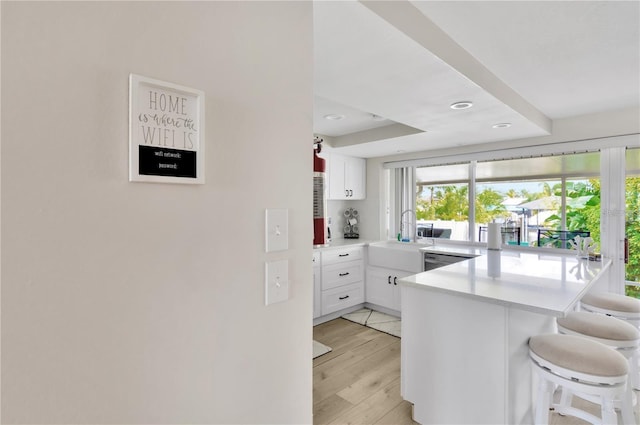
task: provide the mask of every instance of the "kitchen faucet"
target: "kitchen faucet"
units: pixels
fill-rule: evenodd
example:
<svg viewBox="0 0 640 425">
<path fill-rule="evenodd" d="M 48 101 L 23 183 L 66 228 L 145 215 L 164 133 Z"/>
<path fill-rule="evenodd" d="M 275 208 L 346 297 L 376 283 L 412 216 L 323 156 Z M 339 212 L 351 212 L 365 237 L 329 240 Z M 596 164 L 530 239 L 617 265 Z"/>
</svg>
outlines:
<svg viewBox="0 0 640 425">
<path fill-rule="evenodd" d="M 417 231 L 416 224 L 415 226 L 416 219 L 414 211 L 411 209 L 407 209 L 401 213 L 400 224 L 400 228 L 401 240 L 405 242 L 404 233 L 404 222 L 405 224 L 404 215 L 407 213 L 413 213 L 412 217 L 413 217 L 414 230 L 413 234 L 409 233 L 408 237 L 409 241 L 413 242 L 417 241 L 415 236 Z M 411 220 L 409 220 L 407 224 L 411 224 Z M 410 233 L 410 229 L 409 227 L 409 231 Z"/>
</svg>

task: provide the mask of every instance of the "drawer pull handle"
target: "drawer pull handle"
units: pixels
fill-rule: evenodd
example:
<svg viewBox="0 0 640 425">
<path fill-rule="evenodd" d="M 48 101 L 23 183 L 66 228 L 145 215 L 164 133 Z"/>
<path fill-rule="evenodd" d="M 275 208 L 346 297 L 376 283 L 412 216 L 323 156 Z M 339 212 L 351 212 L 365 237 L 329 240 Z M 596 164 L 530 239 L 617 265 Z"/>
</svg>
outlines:
<svg viewBox="0 0 640 425">
<path fill-rule="evenodd" d="M 391 284 L 391 276 L 388 276 L 388 284 Z"/>
<path fill-rule="evenodd" d="M 394 285 L 397 285 L 397 276 L 394 276 Z"/>
<path fill-rule="evenodd" d="M 349 256 L 349 253 L 345 253 L 347 254 L 340 254 L 337 256 L 341 257 L 344 257 Z"/>
<path fill-rule="evenodd" d="M 345 295 L 347 296 L 339 297 L 339 300 L 343 300 L 349 298 L 349 295 Z"/>
<path fill-rule="evenodd" d="M 344 272 L 346 273 L 339 273 L 339 276 L 342 277 L 349 275 L 349 272 Z"/>
</svg>

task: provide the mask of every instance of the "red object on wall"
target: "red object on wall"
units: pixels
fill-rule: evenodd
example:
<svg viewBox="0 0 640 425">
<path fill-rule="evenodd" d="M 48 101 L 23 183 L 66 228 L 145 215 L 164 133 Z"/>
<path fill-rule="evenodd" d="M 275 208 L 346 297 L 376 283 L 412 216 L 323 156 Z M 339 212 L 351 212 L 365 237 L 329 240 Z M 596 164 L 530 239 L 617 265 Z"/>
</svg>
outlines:
<svg viewBox="0 0 640 425">
<path fill-rule="evenodd" d="M 313 246 L 322 246 L 327 244 L 327 223 L 326 212 L 327 210 L 325 194 L 326 172 L 326 160 L 318 156 L 321 150 L 321 141 L 314 140 L 313 177 L 313 209 L 314 235 Z"/>
</svg>

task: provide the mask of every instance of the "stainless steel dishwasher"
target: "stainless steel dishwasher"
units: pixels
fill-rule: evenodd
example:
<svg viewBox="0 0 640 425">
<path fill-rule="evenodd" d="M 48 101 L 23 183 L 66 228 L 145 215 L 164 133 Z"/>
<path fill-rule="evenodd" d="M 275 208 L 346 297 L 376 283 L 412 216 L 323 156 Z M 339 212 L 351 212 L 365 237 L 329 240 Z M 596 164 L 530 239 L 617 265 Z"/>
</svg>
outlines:
<svg viewBox="0 0 640 425">
<path fill-rule="evenodd" d="M 437 268 L 476 257 L 477 256 L 472 254 L 450 253 L 438 253 L 424 252 L 424 271 L 432 270 Z"/>
</svg>

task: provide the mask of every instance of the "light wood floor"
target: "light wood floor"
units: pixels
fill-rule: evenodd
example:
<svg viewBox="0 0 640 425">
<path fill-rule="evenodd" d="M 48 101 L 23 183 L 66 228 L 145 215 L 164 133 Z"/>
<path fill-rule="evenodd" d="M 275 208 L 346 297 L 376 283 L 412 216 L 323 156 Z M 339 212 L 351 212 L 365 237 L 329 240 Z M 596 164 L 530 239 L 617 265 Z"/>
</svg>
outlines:
<svg viewBox="0 0 640 425">
<path fill-rule="evenodd" d="M 411 417 L 411 405 L 400 397 L 400 339 L 343 319 L 337 319 L 314 327 L 313 334 L 314 339 L 332 348 L 331 352 L 313 360 L 313 396 L 314 424 L 393 424 L 397 425 L 416 424 Z M 579 419 L 550 412 L 550 425 L 576 425 L 587 423 Z M 596 415 L 600 411 L 598 406 L 576 399 L 574 403 Z M 640 403 L 635 407 L 637 424 L 640 416 Z"/>
<path fill-rule="evenodd" d="M 400 397 L 400 339 L 343 319 L 337 319 L 314 327 L 313 336 L 315 340 L 331 347 L 333 351 L 313 360 L 313 384 L 314 424 L 416 424 L 411 418 L 411 405 Z"/>
</svg>

